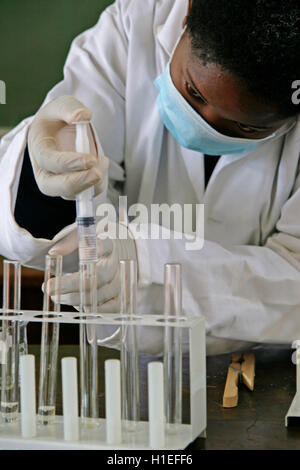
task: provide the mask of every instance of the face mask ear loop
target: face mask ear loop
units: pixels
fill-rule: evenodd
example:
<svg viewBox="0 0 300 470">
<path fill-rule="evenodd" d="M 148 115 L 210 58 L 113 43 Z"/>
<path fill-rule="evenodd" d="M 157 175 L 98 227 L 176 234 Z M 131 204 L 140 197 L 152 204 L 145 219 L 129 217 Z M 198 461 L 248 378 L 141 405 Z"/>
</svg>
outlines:
<svg viewBox="0 0 300 470">
<path fill-rule="evenodd" d="M 291 131 L 296 124 L 296 119 L 294 119 L 292 123 L 288 126 L 288 124 L 283 125 L 281 129 L 280 127 L 274 134 L 274 139 L 276 139 L 286 134 Z M 284 128 L 287 127 L 286 129 Z"/>
</svg>

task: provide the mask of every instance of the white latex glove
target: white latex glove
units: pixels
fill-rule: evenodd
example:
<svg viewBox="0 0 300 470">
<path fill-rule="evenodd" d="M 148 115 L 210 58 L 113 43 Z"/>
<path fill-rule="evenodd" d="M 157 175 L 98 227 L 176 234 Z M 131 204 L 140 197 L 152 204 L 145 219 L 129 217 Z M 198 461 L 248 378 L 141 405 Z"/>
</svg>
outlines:
<svg viewBox="0 0 300 470">
<path fill-rule="evenodd" d="M 99 259 L 97 263 L 97 311 L 100 313 L 120 313 L 120 260 L 127 259 L 137 260 L 136 248 L 134 239 L 130 238 L 129 230 L 127 239 L 98 239 L 98 253 Z M 60 298 L 60 303 L 68 305 L 76 306 L 80 305 L 79 280 L 79 272 L 63 275 L 61 279 Z M 75 230 L 66 237 L 53 246 L 48 254 L 60 254 L 64 256 L 68 255 L 78 247 L 77 230 Z M 54 285 L 55 281 L 50 279 L 49 291 L 50 295 L 55 296 Z M 122 230 L 126 229 L 123 225 Z"/>
<path fill-rule="evenodd" d="M 76 126 L 70 123 L 82 121 L 90 121 L 92 112 L 73 96 L 62 96 L 50 102 L 37 113 L 29 129 L 28 142 L 29 153 L 35 178 L 40 191 L 49 196 L 60 196 L 66 199 L 74 199 L 77 194 L 91 186 L 95 185 L 95 196 L 104 190 L 109 160 L 104 156 L 98 154 L 96 138 L 90 125 L 89 134 L 91 154 L 83 154 L 75 152 L 75 146 Z"/>
</svg>

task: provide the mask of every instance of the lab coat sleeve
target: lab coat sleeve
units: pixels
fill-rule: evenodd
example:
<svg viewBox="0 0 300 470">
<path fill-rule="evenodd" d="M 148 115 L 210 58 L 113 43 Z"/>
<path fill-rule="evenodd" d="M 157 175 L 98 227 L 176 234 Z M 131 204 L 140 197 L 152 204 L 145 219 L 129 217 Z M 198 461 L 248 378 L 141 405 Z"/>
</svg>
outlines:
<svg viewBox="0 0 300 470">
<path fill-rule="evenodd" d="M 256 343 L 290 343 L 300 337 L 300 223 L 299 218 L 300 196 L 300 175 L 298 174 L 292 195 L 284 205 L 274 233 L 270 235 L 264 246 L 237 246 L 225 247 L 206 239 L 203 248 L 197 251 L 187 250 L 187 241 L 182 235 L 182 239 L 174 239 L 174 233 L 169 233 L 171 239 L 146 239 L 149 233 L 149 225 L 143 224 L 136 226 L 134 220 L 131 225 L 135 232 L 139 231 L 139 239 L 136 240 L 139 264 L 139 282 L 141 290 L 152 290 L 154 285 L 162 289 L 164 262 L 181 262 L 183 274 L 183 307 L 185 315 L 192 316 L 203 314 L 205 318 L 208 337 Z M 148 307 L 144 305 L 145 310 L 154 308 L 155 300 Z M 168 236 L 168 230 L 164 228 L 165 236 Z"/>
<path fill-rule="evenodd" d="M 109 176 L 112 182 L 124 180 L 123 170 L 120 165 L 123 159 L 124 148 L 124 113 L 127 41 L 124 23 L 124 17 L 128 1 L 122 1 L 118 0 L 103 12 L 97 24 L 77 37 L 73 42 L 64 67 L 64 79 L 49 92 L 42 106 L 48 102 L 62 95 L 73 95 L 90 108 L 93 114 L 92 122 L 105 154 L 110 160 Z M 24 152 L 27 142 L 28 129 L 33 117 L 29 117 L 22 122 L 0 141 L 0 188 L 2 228 L 0 232 L 0 252 L 4 257 L 21 261 L 25 265 L 41 268 L 44 266 L 44 257 L 52 245 L 74 228 L 73 226 L 66 227 L 51 240 L 34 238 L 28 231 L 19 227 L 14 218 L 14 209 Z M 71 258 L 64 262 L 66 271 L 75 271 L 77 261 Z"/>
</svg>

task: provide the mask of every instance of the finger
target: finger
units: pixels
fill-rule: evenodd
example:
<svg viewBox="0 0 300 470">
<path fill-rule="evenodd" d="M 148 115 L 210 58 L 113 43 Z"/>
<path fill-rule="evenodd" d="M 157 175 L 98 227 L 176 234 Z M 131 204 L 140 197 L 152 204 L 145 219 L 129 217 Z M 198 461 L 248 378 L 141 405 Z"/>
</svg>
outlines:
<svg viewBox="0 0 300 470">
<path fill-rule="evenodd" d="M 99 258 L 103 257 L 108 256 L 111 254 L 112 254 L 113 248 L 113 242 L 112 240 L 108 238 L 104 239 L 99 239 L 98 237 L 97 241 L 98 255 Z"/>
<path fill-rule="evenodd" d="M 60 295 L 59 303 L 63 305 L 76 306 L 80 305 L 80 295 L 78 291 L 77 293 L 73 293 Z"/>
<path fill-rule="evenodd" d="M 79 279 L 78 272 L 77 275 L 67 275 L 63 276 L 63 281 L 60 288 L 60 303 L 70 305 L 76 305 L 80 304 Z M 103 287 L 97 289 L 97 305 L 100 305 L 114 298 L 118 297 L 120 288 L 119 276 L 116 276 L 110 283 L 106 283 Z M 54 278 L 48 282 L 49 286 L 49 291 L 50 295 L 55 293 L 53 287 L 55 283 Z M 87 295 L 85 307 L 91 307 L 91 296 Z M 86 288 L 86 292 L 89 292 L 90 284 L 87 279 Z M 59 297 L 56 295 L 57 301 Z"/>
<path fill-rule="evenodd" d="M 104 175 L 104 178 L 100 178 L 102 179 L 94 185 L 94 192 L 95 196 L 99 196 L 98 195 L 103 193 L 106 194 L 107 192 L 107 179 Z"/>
<path fill-rule="evenodd" d="M 108 300 L 114 296 L 117 295 L 120 281 L 119 280 L 118 267 L 114 257 L 112 256 L 100 258 L 97 264 L 97 291 L 100 295 L 96 294 L 100 302 Z M 80 290 L 80 272 L 62 275 L 58 284 L 56 278 L 51 278 L 47 284 L 47 292 L 51 295 L 55 295 L 59 294 L 62 296 L 66 294 L 79 294 Z M 86 279 L 85 290 L 89 293 L 91 284 L 89 279 Z M 59 287 L 59 291 L 57 291 L 57 287 Z M 109 243 L 112 240 L 108 240 Z"/>
<path fill-rule="evenodd" d="M 50 134 L 55 137 L 56 146 L 57 150 L 62 151 L 72 151 L 76 150 L 76 133 L 77 135 L 76 125 L 68 125 L 64 123 L 60 123 L 62 124 L 56 132 Z M 88 153 L 95 156 L 102 155 L 103 152 L 98 153 L 95 140 L 91 125 L 87 126 L 87 130 L 89 141 L 89 146 L 90 148 Z M 49 133 L 47 129 L 47 134 Z"/>
<path fill-rule="evenodd" d="M 110 284 L 117 274 L 119 266 L 118 265 L 118 261 L 112 251 L 112 254 L 107 256 L 100 257 L 97 263 L 97 289 L 104 287 L 109 284 Z"/>
<path fill-rule="evenodd" d="M 97 165 L 98 160 L 96 156 L 89 154 L 81 153 L 73 151 L 61 151 L 57 149 L 56 143 L 54 138 L 47 136 L 38 141 L 33 147 L 34 157 L 37 164 L 42 169 L 55 174 L 66 173 L 64 172 L 87 170 Z"/>
<path fill-rule="evenodd" d="M 99 182 L 102 178 L 102 175 L 96 167 L 89 170 L 55 175 L 54 175 L 45 171 L 40 170 L 36 176 L 36 181 L 41 192 L 51 197 L 59 196 L 68 199 L 74 199 L 76 195 Z"/>
<path fill-rule="evenodd" d="M 103 177 L 100 182 L 96 184 L 94 188 L 95 196 L 96 196 L 104 192 L 106 193 L 107 192 L 108 184 L 108 171 L 110 163 L 109 159 L 103 155 L 102 155 L 99 160 L 98 167 L 101 172 L 103 176 Z"/>
<path fill-rule="evenodd" d="M 59 254 L 63 256 L 66 256 L 74 251 L 78 248 L 78 235 L 77 228 L 74 230 L 64 238 L 58 242 L 49 250 L 49 254 L 52 255 L 57 255 Z"/>
<path fill-rule="evenodd" d="M 98 312 L 100 307 L 103 312 L 102 305 L 106 305 L 108 308 L 112 305 L 108 302 L 115 300 L 119 304 L 119 283 L 117 279 L 114 279 L 110 284 L 106 284 L 104 288 L 98 289 L 97 294 L 97 310 Z M 59 297 L 54 295 L 53 298 L 61 304 L 74 306 L 80 304 L 80 295 L 79 290 L 77 292 L 61 293 Z M 89 308 L 92 306 L 90 300 L 90 296 L 86 296 L 86 302 L 85 307 Z M 105 313 L 109 313 L 114 310 L 110 310 Z M 118 313 L 120 310 L 118 307 Z"/>
<path fill-rule="evenodd" d="M 91 112 L 83 103 L 73 96 L 69 95 L 65 95 L 52 101 L 42 109 L 42 113 L 66 122 L 66 123 L 71 124 L 72 122 L 87 121 L 91 120 L 92 114 Z"/>
<path fill-rule="evenodd" d="M 68 293 L 79 293 L 80 284 L 79 279 L 79 274 L 77 271 L 76 273 L 72 273 L 61 276 L 60 281 L 58 284 L 57 281 L 54 277 L 49 280 L 47 284 L 47 291 L 50 296 L 54 295 L 61 294 L 60 295 Z M 57 291 L 57 287 L 59 287 L 59 291 Z"/>
<path fill-rule="evenodd" d="M 100 305 L 98 305 L 97 310 L 98 313 L 120 313 L 120 302 L 119 297 L 116 297 Z"/>
<path fill-rule="evenodd" d="M 97 312 L 100 313 L 120 313 L 120 301 L 119 297 L 116 297 L 97 305 Z M 80 304 L 80 297 L 78 293 L 75 293 L 71 294 L 65 294 L 60 296 L 60 304 L 65 305 L 73 306 L 73 307 Z M 55 300 L 55 296 L 54 295 L 53 300 Z M 90 307 L 88 304 L 85 306 Z"/>
<path fill-rule="evenodd" d="M 47 284 L 47 291 L 49 295 L 79 293 L 80 289 L 80 272 L 70 273 L 61 276 L 59 284 L 54 277 L 49 280 Z M 112 261 L 110 258 L 104 259 L 97 263 L 97 289 L 104 288 L 109 285 L 116 275 L 116 269 L 113 271 L 111 267 Z M 85 288 L 87 292 L 89 292 L 91 283 L 89 279 L 86 279 L 85 284 Z M 57 291 L 57 287 L 59 287 L 59 291 Z"/>
<path fill-rule="evenodd" d="M 106 163 L 105 157 L 100 160 L 97 156 L 97 151 L 91 127 L 88 127 L 88 132 L 90 149 L 88 153 L 83 153 L 75 152 L 76 129 L 75 125 L 66 125 L 63 121 L 55 120 L 41 120 L 33 125 L 34 132 L 30 132 L 29 147 L 33 149 L 34 158 L 39 165 L 46 170 L 55 173 L 61 173 L 68 170 L 77 170 L 87 169 L 94 164 L 102 165 L 104 171 Z"/>
<path fill-rule="evenodd" d="M 109 283 L 108 283 L 101 287 L 97 289 L 97 305 L 100 305 L 114 298 L 118 297 L 118 296 L 120 292 L 120 280 L 118 275 L 113 278 L 113 280 Z"/>
</svg>

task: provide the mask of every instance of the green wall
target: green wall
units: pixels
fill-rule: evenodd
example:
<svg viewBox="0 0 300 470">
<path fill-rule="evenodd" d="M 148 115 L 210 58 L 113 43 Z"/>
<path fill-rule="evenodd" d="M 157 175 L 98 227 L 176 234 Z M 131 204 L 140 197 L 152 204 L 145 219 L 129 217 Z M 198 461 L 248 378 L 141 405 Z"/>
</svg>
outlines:
<svg viewBox="0 0 300 470">
<path fill-rule="evenodd" d="M 6 104 L 0 104 L 0 126 L 14 126 L 25 117 L 34 113 L 40 105 L 49 89 L 62 79 L 64 62 L 71 43 L 75 36 L 96 23 L 102 10 L 114 1 L 112 0 L 0 0 L 0 80 L 4 80 L 6 84 Z"/>
</svg>

